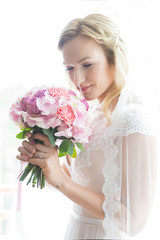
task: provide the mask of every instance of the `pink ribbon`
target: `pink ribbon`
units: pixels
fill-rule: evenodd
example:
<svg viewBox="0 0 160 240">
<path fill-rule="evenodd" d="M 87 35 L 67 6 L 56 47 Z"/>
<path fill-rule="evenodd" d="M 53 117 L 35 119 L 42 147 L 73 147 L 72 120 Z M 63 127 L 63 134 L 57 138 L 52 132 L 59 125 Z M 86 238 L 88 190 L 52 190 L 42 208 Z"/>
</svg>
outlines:
<svg viewBox="0 0 160 240">
<path fill-rule="evenodd" d="M 21 202 L 22 188 L 22 183 L 18 178 L 18 182 L 17 197 L 17 207 L 16 211 L 20 211 L 21 209 Z M 23 170 L 23 166 L 24 164 L 25 163 L 21 162 L 20 173 L 21 174 Z"/>
<path fill-rule="evenodd" d="M 27 239 L 26 238 L 24 231 L 22 222 L 21 209 L 21 205 L 22 189 L 22 183 L 19 179 L 20 176 L 23 170 L 25 164 L 23 163 L 25 162 L 21 162 L 20 173 L 19 177 L 18 178 L 18 182 L 17 197 L 17 203 L 16 214 L 17 228 L 19 233 L 22 238 L 23 236 L 23 239 Z"/>
</svg>

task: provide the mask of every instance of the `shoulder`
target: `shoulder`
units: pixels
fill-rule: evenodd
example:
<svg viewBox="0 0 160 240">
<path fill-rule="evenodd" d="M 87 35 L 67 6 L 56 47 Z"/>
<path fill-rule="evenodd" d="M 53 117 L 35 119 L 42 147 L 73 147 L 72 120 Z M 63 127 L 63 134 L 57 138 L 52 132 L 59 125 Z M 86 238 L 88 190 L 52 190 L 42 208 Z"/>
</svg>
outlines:
<svg viewBox="0 0 160 240">
<path fill-rule="evenodd" d="M 133 133 L 138 133 L 149 136 L 155 135 L 156 133 L 155 125 L 153 121 L 154 118 L 151 112 L 151 110 L 146 107 L 145 106 L 142 102 L 139 96 L 135 93 L 133 89 L 132 89 L 127 86 L 122 92 L 114 112 L 113 112 L 111 120 L 111 126 L 114 130 L 115 134 L 119 136 L 126 136 Z"/>
</svg>

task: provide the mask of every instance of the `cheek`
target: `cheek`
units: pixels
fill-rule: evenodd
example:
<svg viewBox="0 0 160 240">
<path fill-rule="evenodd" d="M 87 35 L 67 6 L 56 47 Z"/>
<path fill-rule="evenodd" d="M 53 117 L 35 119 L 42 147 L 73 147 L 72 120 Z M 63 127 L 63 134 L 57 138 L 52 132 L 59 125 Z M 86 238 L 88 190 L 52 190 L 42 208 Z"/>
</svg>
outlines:
<svg viewBox="0 0 160 240">
<path fill-rule="evenodd" d="M 74 72 L 72 71 L 68 71 L 67 74 L 68 79 L 73 83 L 74 83 Z"/>
<path fill-rule="evenodd" d="M 102 75 L 102 72 L 100 68 L 99 67 L 95 67 L 95 68 L 90 71 L 89 70 L 88 77 L 90 81 L 95 83 L 98 84 L 100 79 L 101 79 Z"/>
<path fill-rule="evenodd" d="M 107 84 L 105 85 L 109 85 L 113 83 L 112 82 L 114 81 L 114 69 L 111 67 L 108 66 L 103 68 L 103 74 L 102 72 L 103 78 L 103 82 Z"/>
<path fill-rule="evenodd" d="M 97 85 L 106 85 L 108 82 L 108 76 L 104 67 L 103 66 L 99 66 L 95 68 L 90 75 L 90 79 Z"/>
</svg>

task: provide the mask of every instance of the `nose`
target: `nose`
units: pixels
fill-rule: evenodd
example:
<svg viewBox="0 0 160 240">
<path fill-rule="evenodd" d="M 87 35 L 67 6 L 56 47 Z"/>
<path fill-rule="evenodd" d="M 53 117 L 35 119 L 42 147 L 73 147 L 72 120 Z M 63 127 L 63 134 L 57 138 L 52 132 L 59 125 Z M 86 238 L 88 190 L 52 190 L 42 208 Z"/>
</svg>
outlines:
<svg viewBox="0 0 160 240">
<path fill-rule="evenodd" d="M 85 75 L 82 69 L 74 69 L 74 84 L 79 87 L 84 80 L 85 82 Z"/>
</svg>

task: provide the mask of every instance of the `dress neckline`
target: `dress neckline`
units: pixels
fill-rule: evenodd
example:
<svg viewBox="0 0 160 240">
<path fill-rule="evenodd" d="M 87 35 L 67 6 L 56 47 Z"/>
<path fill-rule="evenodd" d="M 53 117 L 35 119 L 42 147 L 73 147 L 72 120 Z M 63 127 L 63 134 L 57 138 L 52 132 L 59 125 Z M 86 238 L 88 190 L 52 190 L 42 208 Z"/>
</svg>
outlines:
<svg viewBox="0 0 160 240">
<path fill-rule="evenodd" d="M 128 97 L 129 91 L 129 87 L 127 83 L 123 88 L 120 93 L 120 95 L 118 99 L 117 103 L 112 113 L 112 114 L 116 112 L 117 112 L 118 109 L 125 105 L 126 101 L 126 100 Z M 101 108 L 101 103 L 96 99 L 95 99 L 89 102 L 89 111 L 97 110 L 102 111 Z"/>
</svg>

